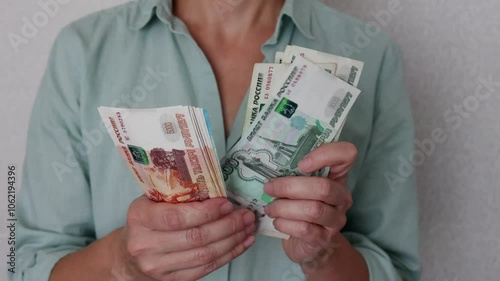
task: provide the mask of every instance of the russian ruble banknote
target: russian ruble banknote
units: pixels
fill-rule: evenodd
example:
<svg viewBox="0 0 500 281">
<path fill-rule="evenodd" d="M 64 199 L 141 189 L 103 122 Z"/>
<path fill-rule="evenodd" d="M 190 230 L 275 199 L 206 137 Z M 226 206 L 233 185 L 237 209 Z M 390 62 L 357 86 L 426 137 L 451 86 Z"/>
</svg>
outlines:
<svg viewBox="0 0 500 281">
<path fill-rule="evenodd" d="M 228 195 L 236 204 L 254 211 L 259 219 L 258 232 L 265 235 L 288 239 L 288 236 L 275 230 L 272 224 L 272 220 L 264 214 L 263 208 L 274 199 L 263 192 L 263 186 L 271 178 L 294 175 L 304 175 L 298 168 L 299 161 L 307 154 L 315 148 L 325 143 L 333 141 L 353 104 L 360 93 L 358 89 L 344 81 L 328 73 L 321 67 L 299 55 L 294 57 L 293 62 L 286 67 L 286 71 L 277 79 L 268 100 L 256 116 L 249 129 L 245 130 L 241 138 L 226 155 L 222 162 L 222 170 Z M 324 175 L 323 171 L 317 171 L 316 175 Z"/>
<path fill-rule="evenodd" d="M 281 63 L 291 63 L 296 57 L 301 56 L 316 64 L 325 63 L 331 63 L 336 64 L 336 69 L 335 76 L 345 81 L 351 85 L 357 87 L 363 69 L 364 63 L 360 61 L 348 58 L 326 53 L 315 50 L 293 45 L 290 45 L 286 47 L 283 55 L 281 57 Z"/>
<path fill-rule="evenodd" d="M 243 130 L 247 130 L 253 122 L 258 113 L 268 101 L 272 93 L 274 85 L 275 85 L 277 80 L 287 71 L 289 64 L 271 63 L 258 63 L 254 65 L 251 83 L 249 89 L 249 93 Z M 333 76 L 336 72 L 336 63 L 318 63 L 317 65 Z"/>
<path fill-rule="evenodd" d="M 226 196 L 220 165 L 213 140 L 207 114 L 203 109 L 187 106 L 170 107 L 151 109 L 128 109 L 104 107 L 97 108 L 114 143 L 129 169 L 143 188 L 147 196 L 152 200 L 173 203 L 200 201 L 211 198 Z"/>
<path fill-rule="evenodd" d="M 275 57 L 275 63 L 271 64 L 267 63 L 255 64 L 250 87 L 250 92 L 248 98 L 247 107 L 243 129 L 248 129 L 255 118 L 257 111 L 261 109 L 268 100 L 269 94 L 276 80 L 275 77 L 279 77 L 285 70 L 287 65 L 291 63 L 298 55 L 306 58 L 319 66 L 324 68 L 328 72 L 356 87 L 363 69 L 364 63 L 360 61 L 314 50 L 298 46 L 288 45 L 284 52 L 276 52 Z M 334 141 L 338 141 L 340 133 L 335 136 Z M 262 94 L 262 85 L 265 85 L 264 89 L 266 93 Z M 339 132 L 342 131 L 344 124 L 342 124 Z"/>
<path fill-rule="evenodd" d="M 293 61 L 298 56 L 302 56 L 315 63 L 325 63 L 327 62 L 336 64 L 337 67 L 335 75 L 337 77 L 356 87 L 357 87 L 363 69 L 364 63 L 360 61 L 348 58 L 326 53 L 303 47 L 292 45 L 288 45 L 280 57 L 282 63 L 288 63 Z M 336 135 L 334 141 L 338 141 L 341 132 L 345 124 L 345 119 L 340 128 L 339 133 Z"/>
</svg>

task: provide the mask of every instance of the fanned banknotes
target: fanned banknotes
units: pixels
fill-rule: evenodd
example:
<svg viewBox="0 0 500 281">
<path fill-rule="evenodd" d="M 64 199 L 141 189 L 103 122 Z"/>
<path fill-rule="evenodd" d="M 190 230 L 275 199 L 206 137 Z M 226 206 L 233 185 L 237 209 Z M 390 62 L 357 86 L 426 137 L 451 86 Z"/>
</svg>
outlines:
<svg viewBox="0 0 500 281">
<path fill-rule="evenodd" d="M 203 109 L 187 106 L 170 107 L 153 109 L 127 109 L 103 107 L 99 107 L 99 112 L 119 152 L 149 198 L 153 200 L 174 203 L 198 201 L 216 197 L 225 197 L 226 193 L 219 163 L 212 137 L 206 113 Z"/>
<path fill-rule="evenodd" d="M 287 69 L 289 64 L 299 55 L 306 58 L 329 73 L 343 80 L 356 87 L 358 83 L 364 64 L 363 62 L 318 51 L 298 46 L 290 45 L 286 47 L 285 52 L 276 52 L 275 57 L 275 63 L 255 63 L 250 86 L 246 114 L 243 129 L 245 130 L 249 128 L 258 113 L 268 101 L 273 88 L 276 84 L 277 78 L 281 77 Z M 341 134 L 337 134 L 336 141 Z"/>
<path fill-rule="evenodd" d="M 258 232 L 265 235 L 283 238 L 289 237 L 275 230 L 269 217 L 265 216 L 263 209 L 266 204 L 270 203 L 273 199 L 263 192 L 263 185 L 271 178 L 294 175 L 304 175 L 298 168 L 299 161 L 307 154 L 315 148 L 325 143 L 333 141 L 353 104 L 360 93 L 358 89 L 344 81 L 326 72 L 320 67 L 300 56 L 296 56 L 285 72 L 280 78 L 273 90 L 273 94 L 257 115 L 249 129 L 244 132 L 240 140 L 229 152 L 223 160 L 222 169 L 229 197 L 242 206 L 254 211 L 259 219 Z M 318 171 L 316 175 L 324 175 L 324 171 Z"/>
<path fill-rule="evenodd" d="M 298 56 L 304 57 L 314 63 L 334 63 L 336 66 L 335 76 L 356 87 L 357 87 L 364 66 L 363 62 L 344 57 L 322 52 L 315 50 L 293 45 L 288 45 L 283 53 L 276 59 L 279 59 L 281 63 L 290 63 Z M 334 141 L 338 141 L 340 134 L 346 121 L 340 125 L 339 133 L 335 137 Z"/>
</svg>

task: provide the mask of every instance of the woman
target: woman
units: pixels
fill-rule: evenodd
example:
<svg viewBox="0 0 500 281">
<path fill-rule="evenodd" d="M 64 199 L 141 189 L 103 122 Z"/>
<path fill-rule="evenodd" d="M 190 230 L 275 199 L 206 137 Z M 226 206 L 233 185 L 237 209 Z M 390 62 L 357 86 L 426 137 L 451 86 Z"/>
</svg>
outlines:
<svg viewBox="0 0 500 281">
<path fill-rule="evenodd" d="M 398 175 L 401 160 L 410 156 L 413 148 L 413 128 L 408 99 L 405 94 L 399 49 L 383 34 L 368 37 L 369 44 L 359 45 L 359 33 L 366 29 L 361 23 L 340 14 L 318 1 L 284 0 L 208 0 L 145 0 L 130 3 L 86 17 L 64 28 L 54 44 L 47 71 L 33 110 L 29 134 L 23 186 L 19 208 L 19 271 L 14 280 L 203 280 L 322 280 L 417 280 L 419 275 L 417 212 L 414 176 Z M 218 198 L 196 203 L 176 204 L 154 203 L 141 196 L 141 190 L 123 163 L 101 124 L 97 111 L 98 106 L 145 108 L 179 105 L 194 105 L 208 109 L 212 120 L 215 141 L 219 154 L 231 147 L 240 136 L 248 88 L 254 63 L 272 61 L 276 51 L 283 51 L 287 44 L 298 45 L 363 61 L 365 65 L 359 86 L 362 92 L 350 114 L 339 143 L 327 144 L 311 152 L 298 164 L 301 171 L 308 172 L 331 166 L 328 179 L 312 177 L 287 177 L 271 180 L 265 187 L 265 192 L 279 199 L 266 207 L 266 213 L 275 219 L 275 228 L 292 236 L 289 240 L 253 236 L 255 218 L 250 211 L 234 210 L 226 199 Z"/>
</svg>

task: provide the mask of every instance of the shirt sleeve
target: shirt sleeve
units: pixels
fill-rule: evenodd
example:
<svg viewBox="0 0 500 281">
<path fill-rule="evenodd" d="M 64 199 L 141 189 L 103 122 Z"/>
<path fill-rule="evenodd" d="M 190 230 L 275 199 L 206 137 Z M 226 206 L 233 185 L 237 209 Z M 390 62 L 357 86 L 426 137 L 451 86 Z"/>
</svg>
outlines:
<svg viewBox="0 0 500 281">
<path fill-rule="evenodd" d="M 17 281 L 48 280 L 53 267 L 58 260 L 69 253 L 79 250 L 95 240 L 92 212 L 91 197 L 88 180 L 87 163 L 82 144 L 79 115 L 79 95 L 84 62 L 81 42 L 77 32 L 69 26 L 63 29 L 57 38 L 52 48 L 47 68 L 41 83 L 31 116 L 27 140 L 27 146 L 18 205 L 18 221 L 19 225 L 17 247 L 18 267 L 11 279 Z"/>
<path fill-rule="evenodd" d="M 370 141 L 357 183 L 353 191 L 354 205 L 348 213 L 348 222 L 344 230 L 344 234 L 351 243 L 364 257 L 368 266 L 371 281 L 414 281 L 419 279 L 420 271 L 418 215 L 418 207 L 414 169 L 411 163 L 414 158 L 414 133 L 413 122 L 409 100 L 405 87 L 403 66 L 399 46 L 391 45 L 386 48 L 377 83 L 374 116 Z"/>
</svg>

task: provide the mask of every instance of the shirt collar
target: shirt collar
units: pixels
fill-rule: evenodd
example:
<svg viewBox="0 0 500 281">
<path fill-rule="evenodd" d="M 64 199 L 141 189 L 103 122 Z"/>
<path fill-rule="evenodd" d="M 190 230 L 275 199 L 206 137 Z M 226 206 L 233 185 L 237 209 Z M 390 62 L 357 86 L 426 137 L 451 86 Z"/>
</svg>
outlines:
<svg viewBox="0 0 500 281">
<path fill-rule="evenodd" d="M 172 0 L 138 0 L 139 4 L 139 8 L 135 14 L 130 19 L 130 27 L 135 30 L 139 30 L 145 27 L 155 15 L 161 20 L 166 23 L 172 25 L 174 17 L 172 11 Z M 312 17 L 311 4 L 311 0 L 286 0 L 286 1 L 280 15 L 279 21 L 286 15 L 291 18 L 296 26 L 304 36 L 310 39 L 314 38 L 311 31 L 311 21 Z"/>
</svg>

